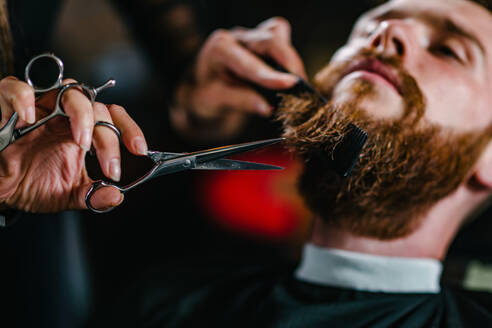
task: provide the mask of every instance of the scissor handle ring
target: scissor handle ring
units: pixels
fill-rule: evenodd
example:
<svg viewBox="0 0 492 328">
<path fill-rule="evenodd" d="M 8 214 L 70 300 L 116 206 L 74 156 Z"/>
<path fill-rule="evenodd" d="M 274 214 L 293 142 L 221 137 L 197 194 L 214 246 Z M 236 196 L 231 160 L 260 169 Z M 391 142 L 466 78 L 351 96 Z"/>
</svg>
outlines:
<svg viewBox="0 0 492 328">
<path fill-rule="evenodd" d="M 91 186 L 91 187 L 87 193 L 85 198 L 85 202 L 88 209 L 95 213 L 101 214 L 102 213 L 107 213 L 113 210 L 115 207 L 111 207 L 104 209 L 98 209 L 92 206 L 90 201 L 94 193 L 98 190 L 105 187 L 112 187 L 117 189 L 122 193 L 123 193 L 122 189 L 118 186 L 111 183 L 109 183 L 103 180 L 99 180 L 94 182 Z"/>
<path fill-rule="evenodd" d="M 61 59 L 51 53 L 44 53 L 34 57 L 30 60 L 26 66 L 25 71 L 25 79 L 28 84 L 34 89 L 36 93 L 40 93 L 47 92 L 60 87 L 62 84 L 64 65 Z M 59 69 L 59 73 L 56 82 L 49 87 L 45 88 L 39 88 L 35 86 L 31 79 L 30 74 L 31 68 L 34 63 L 41 58 L 49 58 L 55 61 Z"/>
<path fill-rule="evenodd" d="M 91 88 L 86 85 L 82 83 L 77 82 L 74 82 L 63 85 L 60 86 L 60 90 L 57 95 L 55 108 L 53 112 L 57 114 L 52 114 L 54 115 L 60 115 L 67 116 L 62 104 L 62 98 L 65 92 L 69 90 L 69 89 L 76 88 L 86 96 L 92 104 L 94 103 L 95 99 L 95 97 L 92 88 Z"/>
<path fill-rule="evenodd" d="M 108 128 L 112 130 L 117 136 L 121 143 L 121 133 L 117 127 L 113 124 L 108 122 L 102 121 L 96 121 L 94 125 L 97 126 L 103 126 Z"/>
</svg>

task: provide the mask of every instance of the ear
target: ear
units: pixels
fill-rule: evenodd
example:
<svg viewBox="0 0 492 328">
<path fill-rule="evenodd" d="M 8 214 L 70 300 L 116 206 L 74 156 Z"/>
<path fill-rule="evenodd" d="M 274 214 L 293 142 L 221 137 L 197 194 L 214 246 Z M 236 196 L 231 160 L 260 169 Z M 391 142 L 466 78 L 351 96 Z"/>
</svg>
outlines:
<svg viewBox="0 0 492 328">
<path fill-rule="evenodd" d="M 492 190 L 492 142 L 489 142 L 485 149 L 478 160 L 474 170 L 472 178 L 481 185 L 481 187 L 488 190 Z"/>
</svg>

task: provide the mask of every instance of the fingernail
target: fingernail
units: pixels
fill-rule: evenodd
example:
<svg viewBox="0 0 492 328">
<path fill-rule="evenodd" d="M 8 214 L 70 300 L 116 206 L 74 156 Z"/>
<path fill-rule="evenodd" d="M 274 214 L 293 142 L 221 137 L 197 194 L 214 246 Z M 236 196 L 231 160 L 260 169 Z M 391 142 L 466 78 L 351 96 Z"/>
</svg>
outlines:
<svg viewBox="0 0 492 328">
<path fill-rule="evenodd" d="M 114 206 L 118 206 L 122 203 L 124 199 L 124 196 L 121 192 L 120 194 L 120 200 L 115 204 L 114 205 Z"/>
<path fill-rule="evenodd" d="M 92 137 L 90 129 L 84 129 L 81 134 L 79 142 L 80 147 L 84 150 L 87 151 L 89 151 L 92 141 Z"/>
<path fill-rule="evenodd" d="M 121 192 L 120 195 L 120 199 L 112 206 L 118 206 L 122 203 L 123 203 L 124 198 L 125 200 L 125 194 L 124 196 Z"/>
<path fill-rule="evenodd" d="M 292 74 L 282 73 L 282 78 L 287 82 L 293 84 L 297 83 L 299 81 L 299 77 L 296 76 Z"/>
<path fill-rule="evenodd" d="M 258 71 L 258 75 L 260 78 L 267 79 L 278 79 L 280 73 L 278 73 L 274 71 L 262 69 L 263 70 Z"/>
<path fill-rule="evenodd" d="M 109 169 L 110 177 L 113 181 L 117 181 L 118 182 L 120 180 L 121 174 L 120 160 L 117 158 L 115 158 L 110 161 L 110 165 Z"/>
<path fill-rule="evenodd" d="M 148 151 L 148 149 L 147 145 L 145 141 L 142 137 L 135 137 L 133 141 L 133 146 L 137 153 L 141 155 L 146 155 Z"/>
<path fill-rule="evenodd" d="M 259 113 L 263 115 L 269 115 L 271 111 L 271 107 L 267 104 L 263 102 L 259 102 L 256 104 L 256 108 Z"/>
<path fill-rule="evenodd" d="M 27 123 L 32 124 L 35 122 L 35 110 L 33 106 L 29 106 L 26 110 L 25 114 L 25 118 Z"/>
<path fill-rule="evenodd" d="M 261 78 L 271 80 L 282 80 L 288 83 L 288 84 L 292 84 L 297 83 L 298 79 L 299 78 L 291 74 L 273 71 L 267 70 L 261 70 L 257 73 Z"/>
</svg>

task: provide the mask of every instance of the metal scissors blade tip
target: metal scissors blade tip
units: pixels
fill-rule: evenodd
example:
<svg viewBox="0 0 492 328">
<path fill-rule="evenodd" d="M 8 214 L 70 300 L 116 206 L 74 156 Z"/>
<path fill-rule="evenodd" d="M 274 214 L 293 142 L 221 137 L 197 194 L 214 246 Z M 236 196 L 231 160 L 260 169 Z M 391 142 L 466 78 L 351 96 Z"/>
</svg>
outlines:
<svg viewBox="0 0 492 328">
<path fill-rule="evenodd" d="M 211 161 L 199 164 L 193 169 L 196 170 L 282 170 L 285 168 L 281 167 L 267 164 L 251 162 L 235 160 L 223 159 L 219 159 L 217 160 Z"/>
<path fill-rule="evenodd" d="M 241 153 L 268 146 L 279 142 L 285 140 L 285 138 L 277 138 L 273 139 L 269 139 L 239 144 L 227 146 L 220 147 L 192 153 L 186 154 L 189 156 L 195 156 L 198 164 L 210 161 Z"/>
</svg>

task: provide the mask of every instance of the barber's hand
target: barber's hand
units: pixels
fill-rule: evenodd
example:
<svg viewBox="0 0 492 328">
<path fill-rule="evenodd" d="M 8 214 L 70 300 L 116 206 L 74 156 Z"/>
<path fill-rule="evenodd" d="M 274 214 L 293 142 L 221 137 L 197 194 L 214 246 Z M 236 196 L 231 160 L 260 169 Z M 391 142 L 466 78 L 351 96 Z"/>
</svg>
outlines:
<svg viewBox="0 0 492 328">
<path fill-rule="evenodd" d="M 146 153 L 147 146 L 143 133 L 122 107 L 115 105 L 108 106 L 97 102 L 92 105 L 89 100 L 80 90 L 73 88 L 65 92 L 62 98 L 63 108 L 70 119 L 63 117 L 55 117 L 45 124 L 24 136 L 0 152 L 0 206 L 34 212 L 51 212 L 69 209 L 86 209 L 85 196 L 92 183 L 85 168 L 85 154 L 93 144 L 102 171 L 108 178 L 118 181 L 121 173 L 119 139 L 112 130 L 103 126 L 94 127 L 95 121 L 104 121 L 114 124 L 121 132 L 123 142 L 130 152 L 142 155 Z M 54 107 L 57 90 L 44 95 L 35 102 L 34 90 L 26 83 L 18 80 L 14 77 L 6 77 L 0 81 L 0 91 L 1 121 L 2 127 L 15 111 L 19 116 L 17 128 L 31 124 L 51 112 Z M 114 188 L 102 188 L 95 193 L 91 202 L 97 209 L 117 205 L 122 202 L 122 195 Z M 64 84 L 75 81 L 67 79 Z"/>
<path fill-rule="evenodd" d="M 255 114 L 266 116 L 271 115 L 273 108 L 250 84 L 255 84 L 268 89 L 280 90 L 292 87 L 297 81 L 297 75 L 306 78 L 304 66 L 300 57 L 291 44 L 290 32 L 290 25 L 285 19 L 276 17 L 265 21 L 253 29 L 237 28 L 230 30 L 216 30 L 206 41 L 198 56 L 190 80 L 182 84 L 178 89 L 176 97 L 176 104 L 171 111 L 171 119 L 175 128 L 192 137 L 215 139 L 231 136 L 238 132 L 248 115 Z M 275 61 L 293 74 L 282 73 L 269 66 L 261 59 L 267 57 Z"/>
</svg>

